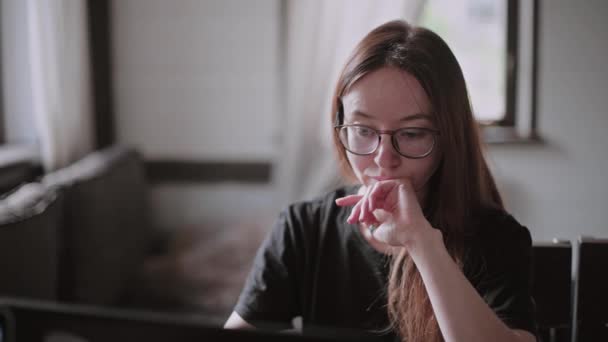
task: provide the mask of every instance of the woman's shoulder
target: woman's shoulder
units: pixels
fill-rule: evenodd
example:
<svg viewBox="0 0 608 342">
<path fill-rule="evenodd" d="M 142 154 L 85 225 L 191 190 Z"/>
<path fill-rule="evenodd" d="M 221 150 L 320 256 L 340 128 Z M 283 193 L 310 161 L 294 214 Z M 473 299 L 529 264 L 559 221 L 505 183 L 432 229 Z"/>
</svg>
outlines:
<svg viewBox="0 0 608 342">
<path fill-rule="evenodd" d="M 466 260 L 466 271 L 473 283 L 477 284 L 482 279 L 491 278 L 495 276 L 506 277 L 507 273 L 524 274 L 529 267 L 532 250 L 532 241 L 530 232 L 527 227 L 521 224 L 509 213 L 503 209 L 493 208 L 486 208 L 475 215 L 472 232 L 468 234 L 465 240 Z"/>
<path fill-rule="evenodd" d="M 327 244 L 325 242 L 343 238 L 345 232 L 353 230 L 351 229 L 344 229 L 342 222 L 346 222 L 347 212 L 343 207 L 338 207 L 335 203 L 336 199 L 352 193 L 356 193 L 356 188 L 350 187 L 343 187 L 332 191 L 312 199 L 294 202 L 285 207 L 281 212 L 270 234 L 274 246 L 278 243 L 290 244 L 294 248 L 300 248 L 306 254 L 314 255 L 320 246 L 335 246 L 335 244 Z"/>
<path fill-rule="evenodd" d="M 336 199 L 356 193 L 359 187 L 358 185 L 353 185 L 349 186 L 344 186 L 330 191 L 311 199 L 298 201 L 291 204 L 283 211 L 293 217 L 297 217 L 303 219 L 307 219 L 322 218 L 328 215 L 335 214 L 342 209 L 335 204 Z"/>
<path fill-rule="evenodd" d="M 356 193 L 359 186 L 343 186 L 311 199 L 298 201 L 292 203 L 283 208 L 279 216 L 278 225 L 282 229 L 287 229 L 295 233 L 308 234 L 319 231 L 325 232 L 327 227 L 331 227 L 335 226 L 340 222 L 345 221 L 347 213 L 346 209 L 335 204 L 335 200 L 341 197 Z"/>
<path fill-rule="evenodd" d="M 501 208 L 495 208 L 487 207 L 479 210 L 473 215 L 469 232 L 468 237 L 478 242 L 495 247 L 498 245 L 511 245 L 515 244 L 521 246 L 531 245 L 531 235 L 529 229 L 516 220 L 509 212 Z"/>
</svg>

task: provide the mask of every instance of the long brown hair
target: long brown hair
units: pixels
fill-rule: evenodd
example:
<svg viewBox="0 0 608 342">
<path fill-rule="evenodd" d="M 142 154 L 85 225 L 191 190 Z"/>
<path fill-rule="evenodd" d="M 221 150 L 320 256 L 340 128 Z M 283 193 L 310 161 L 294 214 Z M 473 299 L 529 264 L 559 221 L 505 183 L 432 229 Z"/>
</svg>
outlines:
<svg viewBox="0 0 608 342">
<path fill-rule="evenodd" d="M 395 67 L 407 72 L 416 78 L 429 97 L 436 120 L 442 157 L 438 169 L 429 181 L 429 193 L 425 207 L 425 214 L 432 225 L 442 231 L 446 248 L 453 259 L 462 267 L 464 262 L 464 240 L 465 228 L 471 221 L 473 213 L 485 207 L 503 208 L 502 201 L 492 176 L 484 159 L 476 121 L 473 117 L 464 78 L 458 62 L 445 42 L 437 35 L 428 29 L 411 26 L 403 21 L 392 21 L 375 28 L 359 43 L 345 64 L 336 86 L 331 116 L 332 122 L 344 120 L 341 99 L 354 83 L 369 73 L 384 67 Z M 393 257 L 388 282 L 388 313 L 394 330 L 409 342 L 426 341 L 442 341 L 442 337 L 427 293 L 421 277 L 413 261 L 404 248 L 399 254 Z M 334 143 L 346 178 L 355 179 L 345 151 L 334 131 Z"/>
</svg>

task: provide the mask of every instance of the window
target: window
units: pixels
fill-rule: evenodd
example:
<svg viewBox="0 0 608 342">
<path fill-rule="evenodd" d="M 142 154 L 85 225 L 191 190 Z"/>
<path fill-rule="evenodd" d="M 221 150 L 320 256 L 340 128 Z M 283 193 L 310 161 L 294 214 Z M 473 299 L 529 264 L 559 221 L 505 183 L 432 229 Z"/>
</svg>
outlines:
<svg viewBox="0 0 608 342">
<path fill-rule="evenodd" d="M 536 1 L 503 0 L 464 0 L 455 2 L 450 0 L 427 0 L 421 13 L 420 25 L 427 27 L 438 33 L 449 45 L 459 61 L 465 77 L 475 117 L 483 129 L 484 138 L 488 142 L 503 142 L 535 138 L 534 103 L 534 32 L 534 14 L 536 10 Z"/>
</svg>

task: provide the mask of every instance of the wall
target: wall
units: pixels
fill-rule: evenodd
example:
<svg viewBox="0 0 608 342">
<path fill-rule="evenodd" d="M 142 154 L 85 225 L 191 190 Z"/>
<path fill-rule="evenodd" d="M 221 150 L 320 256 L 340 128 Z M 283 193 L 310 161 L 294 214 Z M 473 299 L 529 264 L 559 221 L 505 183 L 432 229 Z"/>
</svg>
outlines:
<svg viewBox="0 0 608 342">
<path fill-rule="evenodd" d="M 256 0 L 255 5 L 245 0 L 202 1 L 198 0 L 120 0 L 112 2 L 112 32 L 117 135 L 120 142 L 136 146 L 149 159 L 160 159 L 204 161 L 241 161 L 274 162 L 277 143 L 279 68 L 279 0 Z M 270 207 L 275 203 L 271 184 L 183 184 L 158 186 L 153 189 L 154 214 L 161 225 L 174 227 L 197 224 L 205 220 L 225 220 L 238 219 L 257 209 Z"/>
<path fill-rule="evenodd" d="M 543 143 L 530 145 L 494 145 L 490 147 L 488 155 L 509 208 L 518 220 L 529 227 L 535 240 L 549 240 L 555 237 L 573 239 L 580 235 L 608 237 L 608 122 L 608 70 L 605 66 L 605 60 L 608 55 L 608 22 L 604 19 L 608 14 L 608 3 L 600 0 L 586 1 L 583 5 L 564 0 L 541 1 L 540 22 L 538 117 L 538 124 Z"/>
<path fill-rule="evenodd" d="M 121 140 L 138 146 L 151 158 L 170 157 L 219 160 L 272 159 L 274 155 L 274 138 L 278 80 L 278 0 L 256 1 L 256 6 L 245 6 L 243 0 L 211 1 L 187 0 L 170 1 L 158 0 L 128 0 L 112 2 L 115 88 L 118 136 Z"/>
</svg>

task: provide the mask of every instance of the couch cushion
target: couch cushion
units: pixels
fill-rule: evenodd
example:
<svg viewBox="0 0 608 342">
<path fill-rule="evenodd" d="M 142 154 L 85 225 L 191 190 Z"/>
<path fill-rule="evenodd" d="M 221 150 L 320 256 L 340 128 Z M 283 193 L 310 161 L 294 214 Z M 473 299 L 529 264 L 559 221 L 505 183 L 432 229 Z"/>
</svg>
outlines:
<svg viewBox="0 0 608 342">
<path fill-rule="evenodd" d="M 0 193 L 4 194 L 15 189 L 23 184 L 34 181 L 37 177 L 41 175 L 42 171 L 40 164 L 38 161 L 37 149 L 27 145 L 23 146 L 17 145 L 2 145 L 0 148 Z"/>
<path fill-rule="evenodd" d="M 102 305 L 115 305 L 119 303 L 128 286 L 141 267 L 148 242 L 148 226 L 144 170 L 139 154 L 131 149 L 118 146 L 93 153 L 70 166 L 47 175 L 41 181 L 49 187 L 62 189 L 66 198 L 65 233 L 63 240 L 65 248 L 60 267 L 60 300 Z"/>
<path fill-rule="evenodd" d="M 0 295 L 29 297 L 45 299 L 55 299 L 57 295 L 58 248 L 57 233 L 61 223 L 63 206 L 61 198 L 54 190 L 46 188 L 38 183 L 29 183 L 20 187 L 0 200 Z"/>
</svg>

